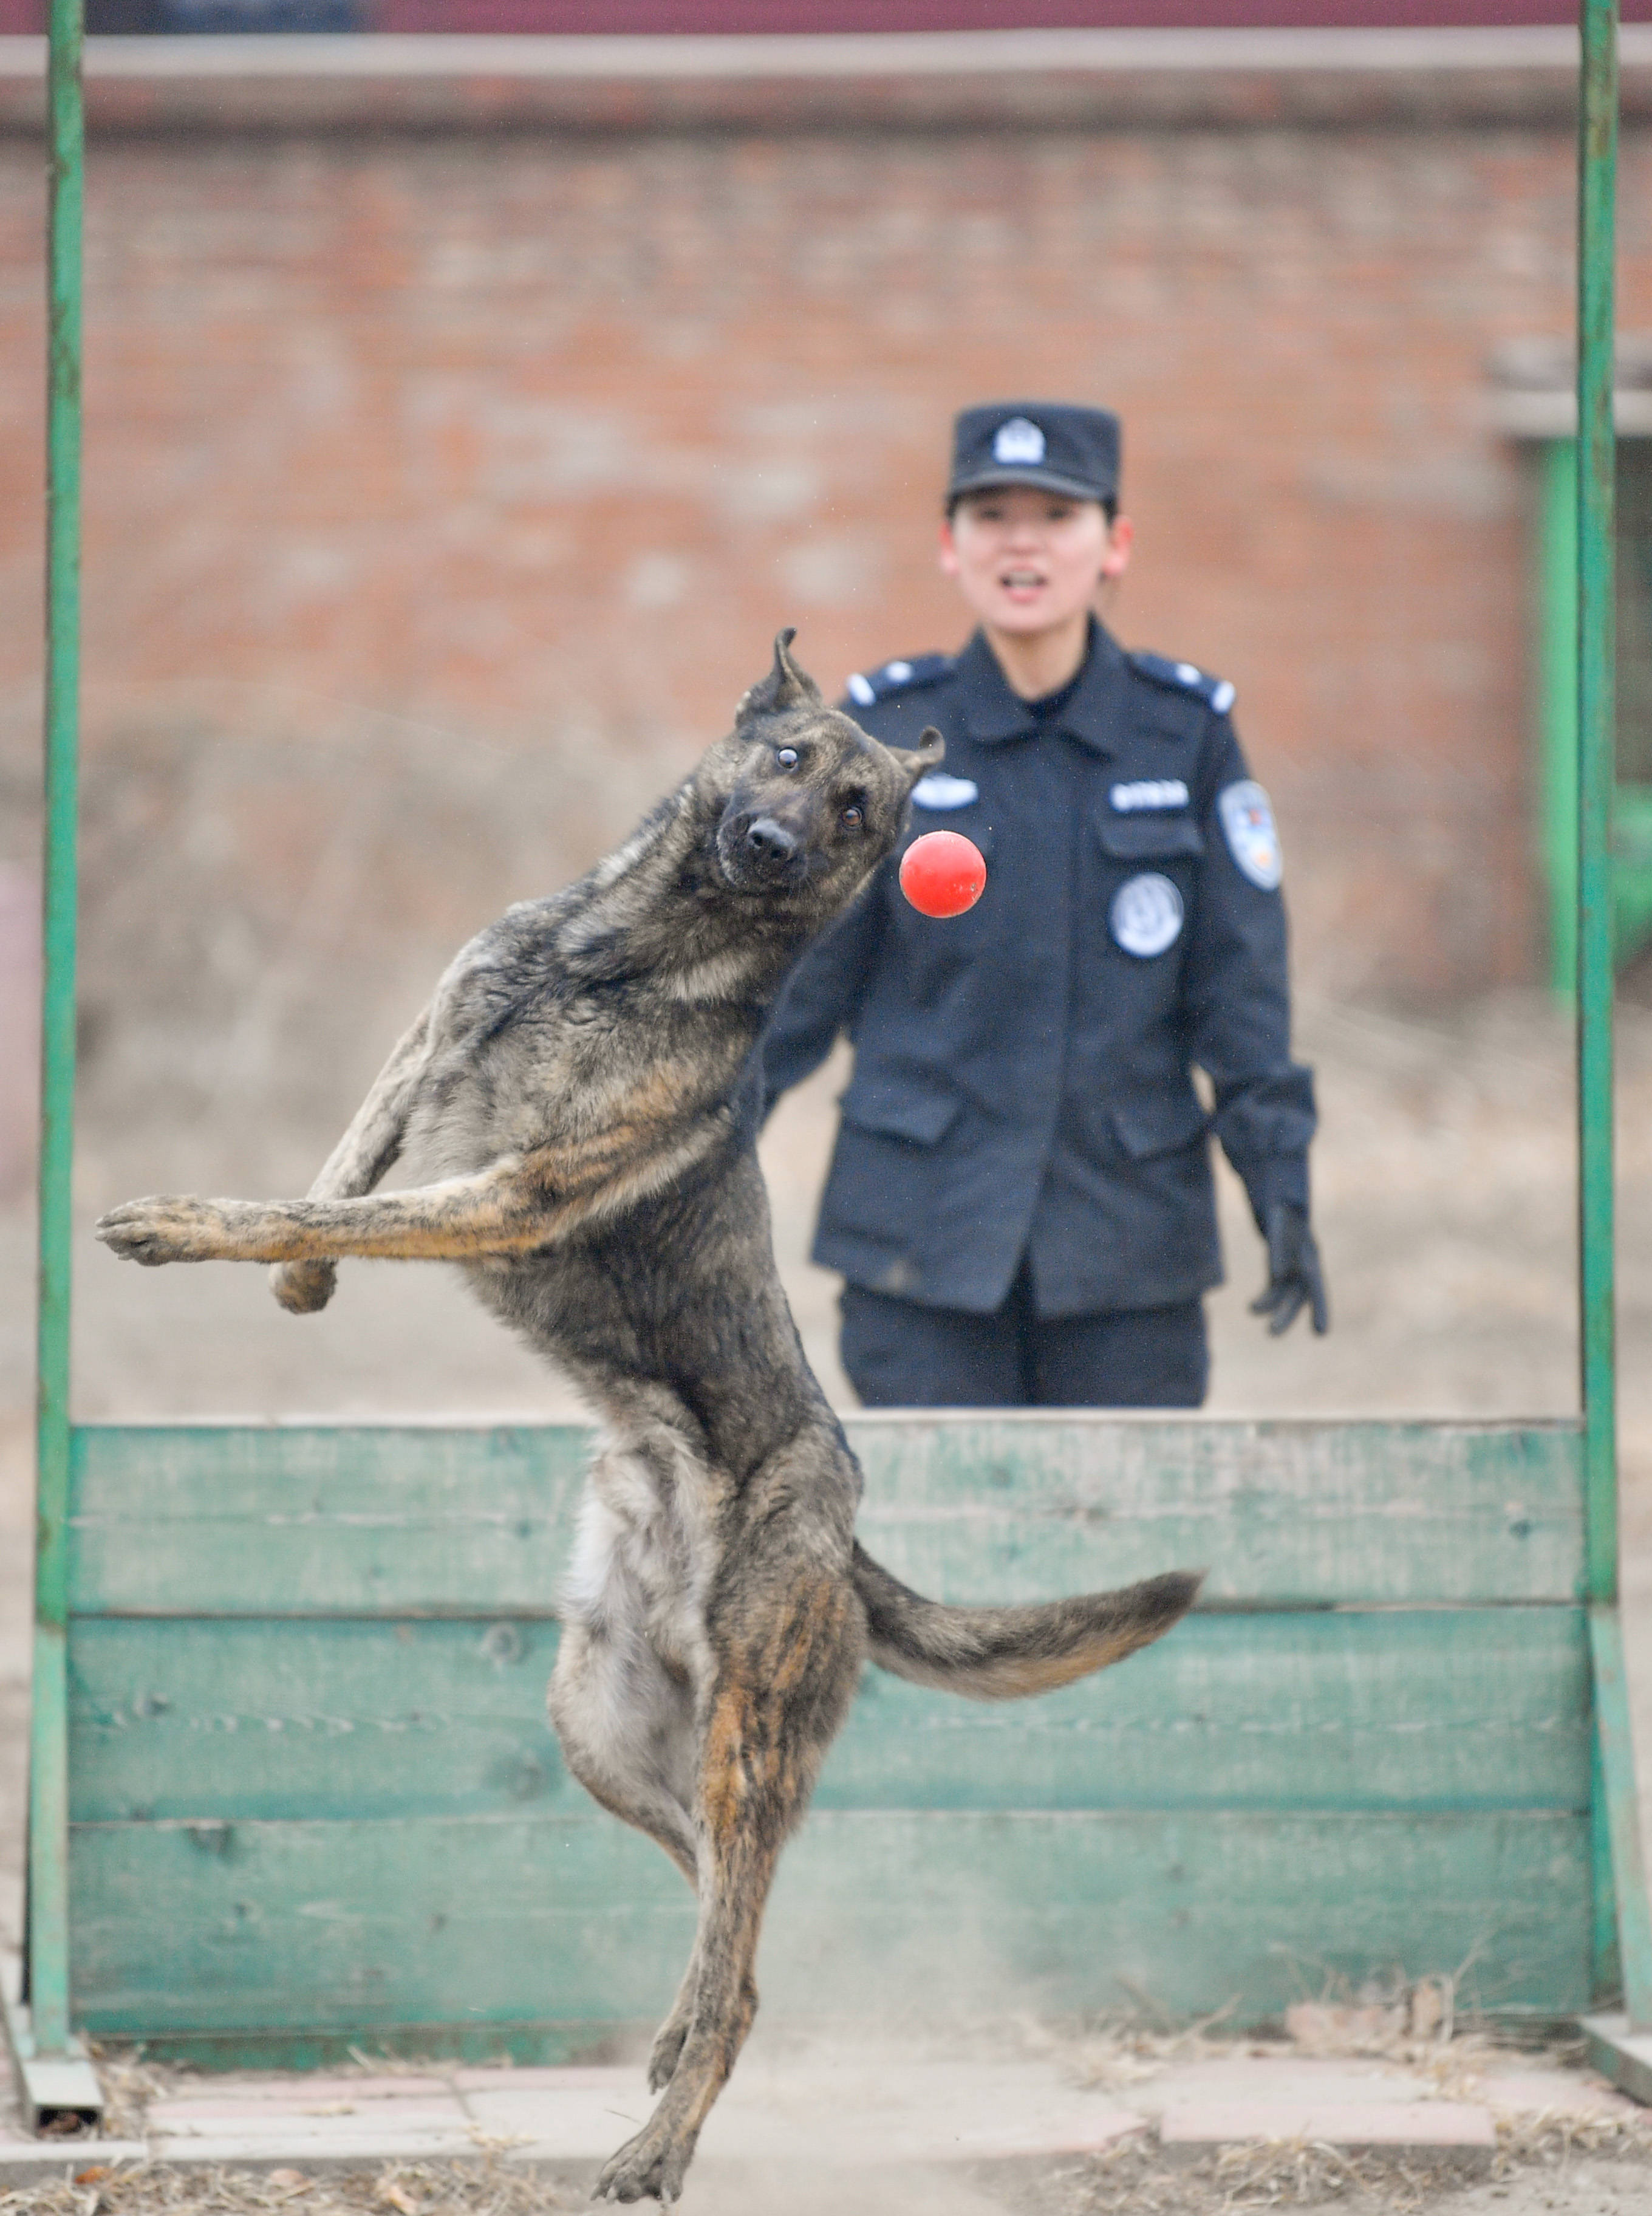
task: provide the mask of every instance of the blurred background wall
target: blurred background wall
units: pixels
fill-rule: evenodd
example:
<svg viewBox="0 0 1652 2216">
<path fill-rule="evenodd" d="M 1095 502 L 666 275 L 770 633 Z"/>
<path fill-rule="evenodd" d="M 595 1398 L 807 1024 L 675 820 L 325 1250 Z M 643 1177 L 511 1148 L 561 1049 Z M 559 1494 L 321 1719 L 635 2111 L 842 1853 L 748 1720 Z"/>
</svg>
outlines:
<svg viewBox="0 0 1652 2216">
<path fill-rule="evenodd" d="M 212 942 L 190 947 L 204 1056 L 230 1009 L 305 946 L 351 947 L 400 1003 L 429 965 L 408 933 L 444 945 L 499 902 L 578 870 L 716 729 L 782 621 L 830 686 L 862 662 L 957 643 L 961 622 L 931 555 L 949 413 L 981 396 L 1069 394 L 1120 408 L 1139 555 L 1108 614 L 1125 640 L 1197 660 L 1237 683 L 1240 727 L 1280 807 L 1305 980 L 1335 993 L 1438 1001 L 1532 975 L 1538 957 L 1530 716 L 1531 471 L 1495 420 L 1489 366 L 1500 343 L 1566 332 L 1571 309 L 1572 151 L 1563 97 L 1456 68 L 1427 89 L 1359 71 L 1319 81 L 1312 114 L 1285 72 L 1240 114 L 1219 75 L 1141 88 L 1155 124 L 1133 126 L 1128 81 L 1094 87 L 1096 114 L 1029 118 L 1027 83 L 973 83 L 959 108 L 869 131 L 857 81 L 741 86 L 738 114 L 665 79 L 629 89 L 636 126 L 570 128 L 576 107 L 610 114 L 615 88 L 450 79 L 446 114 L 410 118 L 394 84 L 296 78 L 257 78 L 97 86 L 89 188 L 86 631 L 88 1075 L 126 1038 L 206 908 Z M 16 120 L 0 146 L 0 693 L 16 861 L 28 858 L 39 657 L 40 163 Z M 1642 115 L 1631 113 L 1622 173 L 1623 322 L 1652 325 L 1652 163 Z"/>
<path fill-rule="evenodd" d="M 1238 724 L 1282 819 L 1304 1004 L 1440 1021 L 1543 975 L 1539 797 L 1532 732 L 1535 449 L 1511 437 L 1500 360 L 1570 329 L 1574 212 L 1571 85 L 1564 32 L 1484 27 L 1486 7 L 1382 46 L 1288 27 L 1373 10 L 1283 8 L 1284 31 L 1062 34 L 1059 9 L 1017 43 L 742 49 L 641 36 L 594 51 L 559 40 L 126 38 L 94 48 L 88 199 L 82 1181 L 87 1209 L 135 1189 L 300 1188 L 451 948 L 504 905 L 576 874 L 717 734 L 783 622 L 827 686 L 886 656 L 958 644 L 964 626 L 932 555 L 951 411 L 982 397 L 1072 396 L 1120 409 L 1139 556 L 1107 614 L 1125 642 L 1194 659 L 1237 684 Z M 0 1172 L 20 1203 L 28 1182 L 39 729 L 42 196 L 37 46 L 20 39 L 0 53 L 0 999 L 9 1008 Z M 1622 323 L 1652 329 L 1652 59 L 1631 40 L 1620 194 Z"/>
</svg>

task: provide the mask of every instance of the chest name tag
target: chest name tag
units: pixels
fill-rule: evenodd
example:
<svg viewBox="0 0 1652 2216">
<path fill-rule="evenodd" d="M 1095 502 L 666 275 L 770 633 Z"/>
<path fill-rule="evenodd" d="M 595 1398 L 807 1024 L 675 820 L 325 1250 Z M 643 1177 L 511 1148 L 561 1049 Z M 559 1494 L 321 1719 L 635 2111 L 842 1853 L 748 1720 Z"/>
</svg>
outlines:
<svg viewBox="0 0 1652 2216">
<path fill-rule="evenodd" d="M 1151 872 L 1133 876 L 1117 889 L 1110 906 L 1109 920 L 1114 938 L 1124 952 L 1143 960 L 1160 955 L 1174 945 L 1182 933 L 1184 912 L 1181 894 L 1173 882 L 1160 873 Z"/>
<path fill-rule="evenodd" d="M 1228 845 L 1239 871 L 1254 884 L 1265 891 L 1277 889 L 1282 880 L 1282 854 L 1270 803 L 1265 790 L 1253 780 L 1244 780 L 1226 787 L 1219 797 L 1218 809 Z"/>
<path fill-rule="evenodd" d="M 1114 810 L 1120 812 L 1180 809 L 1188 806 L 1190 795 L 1186 783 L 1180 779 L 1145 779 L 1114 785 L 1108 796 Z"/>
<path fill-rule="evenodd" d="M 918 806 L 934 810 L 955 809 L 973 803 L 979 798 L 979 788 L 973 780 L 943 773 L 930 773 L 921 779 L 912 789 L 912 798 Z"/>
</svg>

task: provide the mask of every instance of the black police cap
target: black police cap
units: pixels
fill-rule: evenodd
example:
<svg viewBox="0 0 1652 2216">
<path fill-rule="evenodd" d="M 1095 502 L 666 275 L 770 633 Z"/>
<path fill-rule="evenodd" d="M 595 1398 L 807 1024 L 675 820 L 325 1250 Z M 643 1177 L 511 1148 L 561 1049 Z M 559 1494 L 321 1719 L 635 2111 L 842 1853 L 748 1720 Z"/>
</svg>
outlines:
<svg viewBox="0 0 1652 2216">
<path fill-rule="evenodd" d="M 955 419 L 949 499 L 992 487 L 1021 484 L 1037 486 L 1073 497 L 1108 501 L 1117 497 L 1120 471 L 1121 429 L 1119 418 L 1110 411 L 1068 403 L 1011 401 L 966 409 Z"/>
</svg>

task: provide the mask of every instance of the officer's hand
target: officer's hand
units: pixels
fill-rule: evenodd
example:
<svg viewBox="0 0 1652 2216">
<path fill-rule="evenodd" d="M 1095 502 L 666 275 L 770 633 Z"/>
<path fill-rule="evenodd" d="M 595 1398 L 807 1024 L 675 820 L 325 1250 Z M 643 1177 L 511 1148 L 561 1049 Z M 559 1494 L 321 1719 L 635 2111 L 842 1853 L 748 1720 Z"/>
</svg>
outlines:
<svg viewBox="0 0 1652 2216">
<path fill-rule="evenodd" d="M 1323 1335 L 1329 1327 L 1328 1307 L 1319 1254 L 1305 1209 L 1291 1203 L 1278 1203 L 1269 1209 L 1266 1229 L 1270 1281 L 1261 1296 L 1250 1304 L 1252 1314 L 1268 1316 L 1269 1334 L 1277 1337 L 1287 1330 L 1305 1305 L 1310 1307 L 1314 1333 Z"/>
</svg>

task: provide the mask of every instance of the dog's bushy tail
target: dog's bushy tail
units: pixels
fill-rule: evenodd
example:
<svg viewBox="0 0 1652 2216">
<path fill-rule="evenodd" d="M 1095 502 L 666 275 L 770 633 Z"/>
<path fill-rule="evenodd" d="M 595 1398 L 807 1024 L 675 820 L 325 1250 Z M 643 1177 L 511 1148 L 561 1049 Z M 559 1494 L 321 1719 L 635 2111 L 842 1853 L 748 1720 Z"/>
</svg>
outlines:
<svg viewBox="0 0 1652 2216">
<path fill-rule="evenodd" d="M 978 1700 L 1014 1699 L 1052 1690 L 1115 1663 L 1167 1632 L 1191 1608 L 1205 1573 L 1169 1573 L 1119 1590 L 1032 1604 L 992 1607 L 950 1606 L 931 1601 L 909 1590 L 855 1543 L 852 1577 L 868 1617 L 870 1660 L 887 1671 L 910 1681 Z"/>
</svg>

